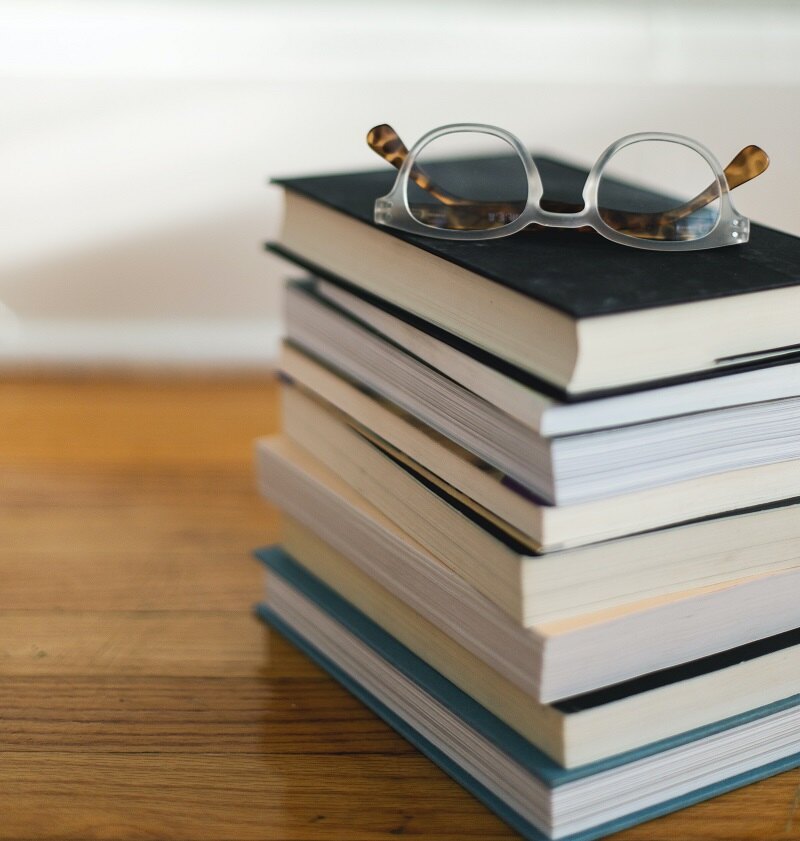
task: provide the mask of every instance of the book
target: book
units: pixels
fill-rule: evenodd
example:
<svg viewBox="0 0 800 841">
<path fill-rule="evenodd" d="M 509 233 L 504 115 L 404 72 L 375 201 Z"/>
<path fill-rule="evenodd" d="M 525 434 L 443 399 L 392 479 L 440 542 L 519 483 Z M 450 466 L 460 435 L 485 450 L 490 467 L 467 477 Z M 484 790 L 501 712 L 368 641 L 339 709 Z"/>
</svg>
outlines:
<svg viewBox="0 0 800 841">
<path fill-rule="evenodd" d="M 796 357 L 800 350 L 795 314 L 800 306 L 799 248 L 796 237 L 752 224 L 750 242 L 744 246 L 676 254 L 643 251 L 615 245 L 596 235 L 551 230 L 482 242 L 462 242 L 411 235 L 373 224 L 373 200 L 387 192 L 396 174 L 388 166 L 384 170 L 276 180 L 286 195 L 284 226 L 273 250 L 330 282 L 357 286 L 519 367 L 553 386 L 565 400 L 571 395 L 612 392 L 649 383 L 690 379 L 704 372 L 724 372 Z M 537 157 L 547 196 L 578 203 L 587 172 L 557 161 Z M 502 179 L 502 160 L 497 160 L 497 177 Z"/>
<path fill-rule="evenodd" d="M 312 277 L 289 285 L 308 289 L 361 325 L 404 351 L 547 438 L 571 435 L 746 404 L 759 404 L 800 395 L 800 363 L 784 360 L 765 367 L 698 378 L 686 383 L 637 390 L 604 398 L 576 397 L 567 402 L 560 400 L 555 392 L 523 370 L 363 290 Z"/>
<path fill-rule="evenodd" d="M 581 547 L 544 552 L 506 524 L 442 483 L 435 483 L 423 470 L 363 435 L 292 385 L 282 386 L 286 436 L 308 452 L 398 526 L 410 538 L 480 591 L 517 621 L 526 626 L 637 601 L 654 596 L 770 572 L 800 568 L 800 505 L 781 504 L 744 514 L 715 518 Z"/>
<path fill-rule="evenodd" d="M 697 401 L 680 411 L 676 404 L 669 416 L 634 422 L 624 417 L 606 417 L 607 426 L 544 433 L 539 425 L 518 419 L 380 335 L 316 293 L 309 285 L 292 285 L 287 292 L 287 336 L 296 346 L 401 408 L 492 465 L 546 502 L 569 505 L 762 464 L 800 459 L 800 439 L 795 432 L 800 424 L 800 397 L 777 396 L 800 393 L 800 366 L 785 366 L 779 370 L 790 374 L 760 402 L 742 402 L 744 392 L 730 392 L 731 405 L 698 410 Z M 720 399 L 711 385 L 704 400 Z M 668 393 L 661 401 L 665 408 L 670 405 Z M 635 401 L 634 394 L 618 400 Z"/>
<path fill-rule="evenodd" d="M 576 767 L 668 739 L 682 733 L 800 693 L 800 631 L 795 630 L 711 656 L 548 705 L 539 702 L 452 639 L 363 572 L 360 568 L 290 517 L 285 517 L 281 538 L 283 549 L 307 572 L 311 573 L 415 654 L 563 767 Z M 268 549 L 255 552 L 259 558 Z"/>
<path fill-rule="evenodd" d="M 787 631 L 800 625 L 800 607 L 795 596 L 800 570 L 782 571 L 648 598 L 629 604 L 544 622 L 527 629 L 424 548 L 412 541 L 399 527 L 322 464 L 286 439 L 276 438 L 259 443 L 259 485 L 263 494 L 451 637 L 539 700 L 550 702 L 586 692 Z"/>
<path fill-rule="evenodd" d="M 462 492 L 464 498 L 495 514 L 543 550 L 576 546 L 728 512 L 753 510 L 783 500 L 797 502 L 800 483 L 800 460 L 755 466 L 575 505 L 553 506 L 527 492 L 513 480 L 388 401 L 288 344 L 284 346 L 280 365 L 284 378 L 356 427 L 363 434 L 391 448 L 395 458 L 407 459 L 428 476 Z"/>
<path fill-rule="evenodd" d="M 257 609 L 260 616 L 307 654 L 413 744 L 531 841 L 551 838 L 566 841 L 588 841 L 800 764 L 800 707 L 796 696 L 682 734 L 669 741 L 573 769 L 562 768 L 300 567 L 277 548 L 260 556 L 269 567 L 266 601 Z"/>
</svg>

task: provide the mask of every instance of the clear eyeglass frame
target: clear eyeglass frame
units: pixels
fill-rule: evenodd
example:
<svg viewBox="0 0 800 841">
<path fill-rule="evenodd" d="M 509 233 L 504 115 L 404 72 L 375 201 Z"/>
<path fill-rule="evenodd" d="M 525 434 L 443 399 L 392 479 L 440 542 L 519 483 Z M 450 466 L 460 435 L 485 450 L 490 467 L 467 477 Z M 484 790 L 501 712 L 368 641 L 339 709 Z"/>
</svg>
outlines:
<svg viewBox="0 0 800 841">
<path fill-rule="evenodd" d="M 429 131 L 407 152 L 398 138 L 403 157 L 393 154 L 394 160 L 369 139 L 370 146 L 400 169 L 390 192 L 374 201 L 374 223 L 411 233 L 434 238 L 470 241 L 494 239 L 513 235 L 532 225 L 554 228 L 590 228 L 610 241 L 635 248 L 658 251 L 692 251 L 742 244 L 748 241 L 750 227 L 748 218 L 738 213 L 732 203 L 728 178 L 719 161 L 708 148 L 693 139 L 677 134 L 658 132 L 643 132 L 624 136 L 607 147 L 590 170 L 582 190 L 583 208 L 575 212 L 564 213 L 545 210 L 541 205 L 544 191 L 541 177 L 532 156 L 515 135 L 499 127 L 476 123 L 446 125 Z M 598 192 L 602 176 L 607 165 L 618 152 L 629 145 L 649 141 L 660 141 L 679 144 L 693 150 L 706 161 L 715 179 L 713 200 L 719 200 L 719 210 L 716 222 L 708 232 L 698 238 L 681 240 L 647 239 L 615 229 L 603 219 L 598 201 Z M 426 146 L 444 136 L 457 133 L 487 134 L 505 141 L 518 156 L 525 170 L 528 192 L 524 209 L 517 217 L 501 226 L 477 230 L 463 230 L 427 225 L 414 217 L 408 198 L 408 186 L 419 155 Z M 758 170 L 736 183 L 743 183 L 766 169 L 769 158 L 757 147 L 745 147 L 740 156 L 750 149 L 756 149 L 764 158 Z M 390 126 L 379 126 L 389 130 L 396 137 Z"/>
</svg>

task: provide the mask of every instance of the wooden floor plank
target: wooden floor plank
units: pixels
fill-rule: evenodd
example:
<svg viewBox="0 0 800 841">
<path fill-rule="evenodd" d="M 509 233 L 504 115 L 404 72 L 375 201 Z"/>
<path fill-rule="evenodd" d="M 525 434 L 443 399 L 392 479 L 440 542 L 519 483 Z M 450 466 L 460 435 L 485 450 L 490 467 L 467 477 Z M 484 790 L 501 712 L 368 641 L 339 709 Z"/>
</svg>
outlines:
<svg viewBox="0 0 800 841">
<path fill-rule="evenodd" d="M 118 552 L 103 550 L 86 551 L 72 550 L 52 554 L 57 563 L 48 564 L 46 550 L 41 549 L 9 558 L 0 553 L 0 579 L 10 581 L 9 586 L 0 589 L 0 610 L 49 610 L 75 612 L 91 608 L 99 612 L 114 611 L 241 611 L 242 606 L 255 601 L 261 589 L 263 574 L 254 561 L 249 564 L 242 563 L 244 549 L 215 547 L 204 553 L 197 551 L 186 553 L 133 551 L 129 548 Z"/>
<path fill-rule="evenodd" d="M 298 841 L 313 838 L 329 841 L 388 841 L 402 835 L 438 838 L 444 841 L 510 839 L 515 835 L 419 754 L 404 756 L 313 756 L 291 764 L 283 756 L 199 755 L 128 754 L 8 753 L 0 766 L 0 839 L 31 838 L 69 840 L 105 837 L 167 841 L 208 841 L 279 839 Z"/>
<path fill-rule="evenodd" d="M 261 675 L 269 660 L 268 635 L 248 612 L 156 612 L 89 611 L 83 612 L 0 610 L 0 677 L 12 676 L 117 674 L 122 675 L 232 676 L 244 677 Z"/>
<path fill-rule="evenodd" d="M 241 609 L 256 597 L 263 577 L 256 563 L 246 561 L 253 547 L 278 540 L 277 510 L 256 498 L 252 478 L 241 470 L 151 471 L 143 474 L 129 470 L 105 472 L 96 469 L 79 472 L 40 468 L 35 471 L 6 470 L 0 498 L 0 609 L 108 610 Z"/>
<path fill-rule="evenodd" d="M 333 685 L 321 671 L 304 668 L 308 661 L 293 653 L 301 669 L 276 664 L 261 678 L 134 677 L 98 676 L 19 677 L 0 680 L 0 755 L 5 751 L 69 752 L 83 754 L 113 752 L 133 753 L 174 752 L 229 754 L 284 755 L 296 758 L 320 754 L 411 754 L 415 750 L 343 689 Z M 321 730 L 329 735 L 320 740 Z"/>
<path fill-rule="evenodd" d="M 257 497 L 253 478 L 246 469 L 169 469 L 140 471 L 131 469 L 117 470 L 67 470 L 38 466 L 26 469 L 0 467 L 0 552 L 30 553 L 40 549 L 48 553 L 70 551 L 110 551 L 117 548 L 163 551 L 193 552 L 205 548 L 229 548 L 232 539 L 240 549 L 255 538 L 266 539 L 276 524 L 275 510 Z"/>
<path fill-rule="evenodd" d="M 65 464 L 83 467 L 94 465 L 131 465 L 140 468 L 150 465 L 249 465 L 251 458 L 251 445 L 254 437 L 267 434 L 277 427 L 276 382 L 263 378 L 179 380 L 172 378 L 135 379 L 91 378 L 82 377 L 62 379 L 32 377 L 5 382 L 0 390 L 0 449 L 4 464 Z"/>
</svg>

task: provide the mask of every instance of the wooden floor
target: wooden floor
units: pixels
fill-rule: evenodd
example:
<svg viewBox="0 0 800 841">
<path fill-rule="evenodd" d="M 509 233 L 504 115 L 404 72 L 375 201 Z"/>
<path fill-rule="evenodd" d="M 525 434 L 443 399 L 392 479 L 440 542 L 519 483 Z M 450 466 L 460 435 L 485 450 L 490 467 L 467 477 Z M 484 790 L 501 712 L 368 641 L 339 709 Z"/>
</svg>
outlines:
<svg viewBox="0 0 800 841">
<path fill-rule="evenodd" d="M 277 538 L 277 515 L 256 497 L 251 472 L 251 440 L 278 428 L 275 386 L 265 379 L 196 380 L 52 379 L 30 377 L 0 385 L 0 839 L 103 839 L 211 841 L 346 839 L 509 839 L 517 836 L 276 634 L 268 632 L 250 614 L 263 580 L 249 550 Z M 800 839 L 800 773 L 789 773 L 617 836 L 626 840 Z"/>
</svg>

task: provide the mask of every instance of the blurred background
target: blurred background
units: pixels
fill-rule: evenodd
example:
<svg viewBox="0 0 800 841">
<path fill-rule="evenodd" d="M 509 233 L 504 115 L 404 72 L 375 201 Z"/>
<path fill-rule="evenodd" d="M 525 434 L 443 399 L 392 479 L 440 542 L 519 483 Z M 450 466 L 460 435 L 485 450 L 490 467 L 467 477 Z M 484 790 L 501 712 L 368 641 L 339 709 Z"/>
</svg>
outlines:
<svg viewBox="0 0 800 841">
<path fill-rule="evenodd" d="M 738 210 L 762 222 L 800 235 L 800 3 L 773 0 L 640 3 L 632 0 L 541 2 L 516 0 L 377 3 L 360 0 L 271 2 L 267 0 L 0 0 L 0 365 L 135 366 L 223 369 L 265 366 L 275 358 L 279 336 L 279 280 L 287 269 L 261 251 L 261 242 L 277 233 L 280 193 L 266 184 L 270 176 L 381 166 L 363 142 L 368 127 L 388 120 L 410 141 L 442 122 L 478 121 L 504 125 L 530 146 L 589 166 L 610 141 L 633 131 L 660 130 L 688 134 L 709 146 L 724 163 L 748 142 L 762 145 L 773 159 L 770 171 L 735 195 Z"/>
</svg>

